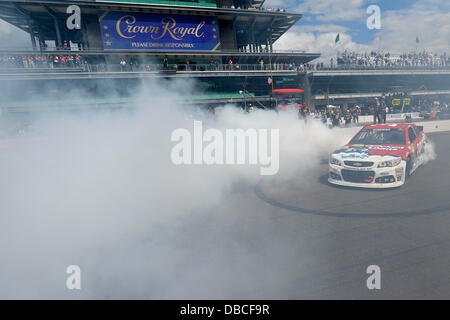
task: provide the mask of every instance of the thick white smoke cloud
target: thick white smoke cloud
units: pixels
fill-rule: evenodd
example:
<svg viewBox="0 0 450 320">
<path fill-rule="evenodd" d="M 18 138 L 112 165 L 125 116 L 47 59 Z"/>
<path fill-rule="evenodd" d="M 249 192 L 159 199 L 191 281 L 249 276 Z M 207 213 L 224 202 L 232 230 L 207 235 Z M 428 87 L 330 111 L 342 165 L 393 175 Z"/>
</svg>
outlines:
<svg viewBox="0 0 450 320">
<path fill-rule="evenodd" d="M 272 210 L 261 204 L 256 206 L 252 186 L 260 180 L 259 166 L 175 166 L 169 157 L 174 143 L 169 140 L 173 130 L 179 128 L 192 130 L 193 118 L 185 115 L 196 114 L 197 108 L 179 106 L 177 93 L 186 90 L 186 82 L 182 87 L 176 84 L 164 88 L 153 83 L 145 83 L 139 92 L 141 104 L 133 111 L 126 111 L 68 114 L 45 114 L 33 124 L 35 134 L 0 140 L 0 243 L 0 298 L 250 298 L 261 296 L 248 289 L 265 279 L 264 284 L 269 286 L 270 265 L 262 265 L 259 260 L 270 252 L 280 259 L 286 258 L 280 250 L 282 244 L 269 237 L 267 227 L 255 222 L 255 229 L 241 230 L 240 222 L 255 219 L 258 210 Z M 280 128 L 280 172 L 270 179 L 277 181 L 299 181 L 335 148 L 346 142 L 355 130 L 328 129 L 319 123 L 305 124 L 298 120 L 295 113 L 279 113 L 258 110 L 251 114 L 243 114 L 235 107 L 229 106 L 213 119 L 206 115 L 193 117 L 202 121 L 205 128 Z M 82 291 L 66 290 L 66 266 L 79 265 L 82 271 Z M 251 241 L 263 242 L 266 252 L 252 252 Z"/>
</svg>

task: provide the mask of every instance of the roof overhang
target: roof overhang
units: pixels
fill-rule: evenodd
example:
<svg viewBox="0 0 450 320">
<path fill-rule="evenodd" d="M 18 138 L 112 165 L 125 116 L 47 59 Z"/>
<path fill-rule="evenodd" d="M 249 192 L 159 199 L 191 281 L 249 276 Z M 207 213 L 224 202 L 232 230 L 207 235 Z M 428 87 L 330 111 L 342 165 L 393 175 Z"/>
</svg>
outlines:
<svg viewBox="0 0 450 320">
<path fill-rule="evenodd" d="M 133 12 L 151 12 L 180 14 L 217 16 L 219 20 L 233 22 L 244 27 L 253 24 L 256 34 L 261 37 L 261 40 L 266 37 L 267 32 L 272 32 L 272 43 L 275 41 L 298 21 L 301 19 L 302 15 L 298 14 L 275 11 L 221 8 L 192 7 L 182 6 L 129 3 L 98 2 L 92 1 L 80 1 L 76 0 L 68 1 L 46 0 L 41 1 L 17 0 L 0 0 L 0 18 L 29 33 L 33 30 L 30 25 L 32 21 L 37 21 L 41 25 L 40 21 L 48 21 L 47 26 L 53 20 L 46 9 L 46 6 L 59 17 L 63 18 L 67 16 L 66 10 L 69 5 L 75 4 L 80 6 L 83 14 L 96 14 L 100 10 L 130 11 Z"/>
</svg>

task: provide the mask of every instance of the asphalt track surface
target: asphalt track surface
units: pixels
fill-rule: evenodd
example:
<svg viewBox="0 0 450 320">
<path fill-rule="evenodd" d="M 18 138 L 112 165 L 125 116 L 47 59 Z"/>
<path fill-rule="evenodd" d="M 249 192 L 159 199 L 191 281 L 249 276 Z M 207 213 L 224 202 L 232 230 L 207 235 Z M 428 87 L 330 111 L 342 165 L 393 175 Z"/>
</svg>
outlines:
<svg viewBox="0 0 450 320">
<path fill-rule="evenodd" d="M 271 206 L 271 220 L 285 230 L 285 239 L 290 239 L 294 243 L 302 243 L 300 253 L 292 252 L 299 257 L 298 265 L 305 264 L 305 260 L 310 262 L 307 269 L 284 281 L 279 298 L 304 299 L 450 299 L 450 293 L 450 190 L 450 132 L 428 134 L 436 147 L 437 159 L 417 169 L 403 187 L 391 190 L 369 190 L 333 186 L 327 182 L 327 163 L 323 163 L 306 177 L 291 184 L 277 184 L 263 180 L 253 188 L 256 196 L 265 206 Z M 367 277 L 366 268 L 370 265 L 378 265 L 381 269 L 381 290 L 368 290 L 366 284 Z"/>
<path fill-rule="evenodd" d="M 81 298 L 161 299 L 450 299 L 450 132 L 431 132 L 442 128 L 445 122 L 435 123 L 428 122 L 426 130 L 436 148 L 436 159 L 418 168 L 403 187 L 392 190 L 371 190 L 344 188 L 331 185 L 327 182 L 328 169 L 326 160 L 300 177 L 289 177 L 289 181 L 278 181 L 274 178 L 264 177 L 257 185 L 236 182 L 230 195 L 216 207 L 170 219 L 160 224 L 151 233 L 145 228 L 138 232 L 103 243 L 100 235 L 97 239 L 101 245 L 92 244 L 81 262 L 93 262 L 86 267 Z M 48 274 L 38 276 L 44 280 L 34 283 L 13 281 L 13 288 L 0 290 L 4 298 L 48 298 L 73 299 L 73 293 L 64 289 L 53 271 L 61 267 L 52 255 L 47 262 L 38 255 L 37 262 L 49 269 Z M 56 238 L 59 246 L 33 239 L 34 252 L 69 252 L 71 261 L 72 240 Z M 0 268 L 4 277 L 20 279 L 28 274 L 36 278 L 33 264 L 28 268 L 17 268 L 14 262 L 5 261 Z M 381 290 L 368 290 L 366 268 L 371 265 L 378 265 L 381 270 Z M 29 243 L 28 232 L 14 235 L 14 243 Z M 29 251 L 20 246 L 17 254 L 26 254 L 21 258 L 28 259 Z"/>
</svg>

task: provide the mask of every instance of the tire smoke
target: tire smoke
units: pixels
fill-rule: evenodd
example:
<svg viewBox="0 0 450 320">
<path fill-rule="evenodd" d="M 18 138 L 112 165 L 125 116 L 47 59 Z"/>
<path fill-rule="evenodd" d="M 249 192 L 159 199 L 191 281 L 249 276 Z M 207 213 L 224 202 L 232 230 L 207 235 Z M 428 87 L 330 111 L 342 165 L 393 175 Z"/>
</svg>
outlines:
<svg viewBox="0 0 450 320">
<path fill-rule="evenodd" d="M 193 119 L 202 120 L 205 127 L 223 130 L 230 128 L 275 128 L 280 130 L 280 172 L 271 178 L 275 183 L 308 183 L 307 177 L 329 153 L 349 139 L 357 129 L 329 129 L 319 122 L 302 123 L 295 113 L 257 110 L 249 115 L 232 106 L 227 106 L 212 118 L 198 107 L 180 105 L 179 93 L 187 89 L 185 81 L 182 88 L 178 83 L 165 87 L 145 82 L 138 92 L 139 101 L 134 110 L 66 112 L 45 113 L 34 120 L 32 132 L 19 137 L 11 137 L 0 140 L 0 172 L 1 176 L 0 227 L 0 298 L 13 299 L 141 298 L 160 299 L 257 298 L 266 295 L 275 298 L 280 279 L 270 271 L 282 265 L 281 272 L 295 272 L 290 266 L 293 261 L 282 237 L 275 236 L 266 221 L 274 209 L 258 201 L 252 192 L 252 186 L 261 179 L 257 165 L 175 166 L 170 159 L 171 143 L 170 134 L 177 128 L 192 128 Z M 70 291 L 65 288 L 66 266 L 79 265 L 82 271 L 82 291 Z"/>
</svg>

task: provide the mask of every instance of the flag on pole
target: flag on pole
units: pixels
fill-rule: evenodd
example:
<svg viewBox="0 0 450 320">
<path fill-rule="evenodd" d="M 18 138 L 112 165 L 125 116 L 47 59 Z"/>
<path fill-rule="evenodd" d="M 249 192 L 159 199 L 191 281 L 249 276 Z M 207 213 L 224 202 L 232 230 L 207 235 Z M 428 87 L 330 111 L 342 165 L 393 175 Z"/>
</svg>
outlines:
<svg viewBox="0 0 450 320">
<path fill-rule="evenodd" d="M 340 39 L 340 34 L 338 33 L 335 40 L 335 43 L 338 43 Z"/>
</svg>

